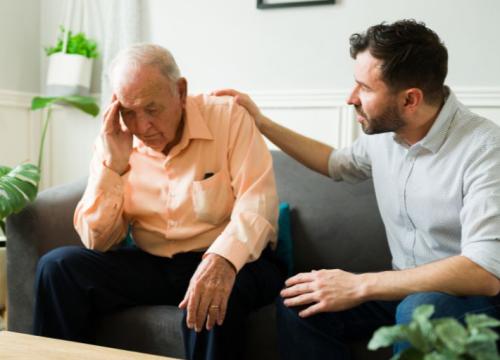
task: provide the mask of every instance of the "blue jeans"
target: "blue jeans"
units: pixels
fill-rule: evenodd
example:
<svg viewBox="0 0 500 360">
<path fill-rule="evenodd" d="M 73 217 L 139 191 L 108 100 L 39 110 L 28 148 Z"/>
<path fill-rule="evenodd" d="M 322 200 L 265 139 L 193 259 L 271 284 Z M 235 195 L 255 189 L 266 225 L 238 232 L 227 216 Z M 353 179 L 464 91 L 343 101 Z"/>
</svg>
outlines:
<svg viewBox="0 0 500 360">
<path fill-rule="evenodd" d="M 345 311 L 318 314 L 307 318 L 299 318 L 298 313 L 299 309 L 286 307 L 280 298 L 277 302 L 278 335 L 281 357 L 285 359 L 350 359 L 348 343 L 354 341 L 368 338 L 381 326 L 387 326 L 397 324 L 406 324 L 411 321 L 413 310 L 421 304 L 433 304 L 435 308 L 434 318 L 445 317 L 452 317 L 463 320 L 466 313 L 485 313 L 490 316 L 498 318 L 500 314 L 498 298 L 479 296 L 458 297 L 436 292 L 412 294 L 401 301 L 372 301 Z M 399 352 L 408 347 L 409 343 L 397 343 L 394 347 L 394 353 Z"/>
</svg>

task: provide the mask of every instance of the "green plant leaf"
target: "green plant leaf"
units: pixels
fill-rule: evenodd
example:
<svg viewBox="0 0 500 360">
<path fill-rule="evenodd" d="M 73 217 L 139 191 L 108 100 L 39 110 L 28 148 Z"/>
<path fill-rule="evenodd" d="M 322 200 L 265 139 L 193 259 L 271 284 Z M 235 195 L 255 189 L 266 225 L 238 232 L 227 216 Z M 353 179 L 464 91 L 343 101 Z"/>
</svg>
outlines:
<svg viewBox="0 0 500 360">
<path fill-rule="evenodd" d="M 382 327 L 375 332 L 367 348 L 373 350 L 390 345 L 398 341 L 408 341 L 411 347 L 402 352 L 393 356 L 391 360 L 419 359 L 426 360 L 500 360 L 496 343 L 500 336 L 492 328 L 500 325 L 499 321 L 484 314 L 476 315 L 466 315 L 467 330 L 458 320 L 451 318 L 430 319 L 434 312 L 433 306 L 423 305 L 414 310 L 412 321 L 407 325 L 397 325 L 390 327 Z"/>
<path fill-rule="evenodd" d="M 391 360 L 395 360 L 397 359 L 400 360 L 423 360 L 425 354 L 418 350 L 413 348 L 408 348 L 401 352 L 396 359 L 395 358 L 391 358 Z"/>
<path fill-rule="evenodd" d="M 87 38 L 85 34 L 81 32 L 73 35 L 72 31 L 68 31 L 67 35 L 68 39 L 67 44 L 66 53 L 71 54 L 77 54 L 85 56 L 89 58 L 98 58 L 97 43 L 93 40 Z M 46 47 L 45 50 L 47 55 L 49 56 L 55 53 L 62 52 L 63 50 L 63 43 L 66 36 L 66 30 L 62 25 L 59 27 L 60 31 L 55 47 Z"/>
<path fill-rule="evenodd" d="M 97 116 L 99 112 L 99 107 L 96 103 L 95 99 L 91 97 L 82 96 L 78 96 L 73 96 L 47 97 L 37 97 L 33 98 L 32 103 L 31 109 L 36 110 L 44 108 L 55 103 L 60 103 L 72 106 L 88 114 L 93 116 Z"/>
<path fill-rule="evenodd" d="M 467 340 L 468 334 L 464 327 L 455 319 L 450 318 L 443 321 L 436 325 L 435 330 L 437 336 L 446 346 L 450 350 L 455 353 L 460 354 L 464 354 Z"/>
<path fill-rule="evenodd" d="M 23 209 L 28 203 L 34 200 L 38 191 L 38 186 L 40 179 L 40 173 L 38 167 L 32 164 L 26 163 L 27 164 L 22 164 L 6 172 L 10 168 L 6 167 L 0 167 L 0 220 L 2 220 L 13 213 L 16 213 Z"/>
<path fill-rule="evenodd" d="M 396 342 L 406 340 L 406 325 L 395 325 L 393 326 L 387 326 L 379 328 L 373 335 L 368 345 L 368 349 L 372 350 L 376 350 L 382 347 L 386 347 L 391 345 Z"/>
<path fill-rule="evenodd" d="M 467 340 L 468 343 L 481 342 L 489 342 L 487 341 L 495 342 L 499 337 L 499 335 L 494 331 L 488 328 L 484 328 L 484 329 L 477 330 L 470 334 L 469 338 Z"/>
<path fill-rule="evenodd" d="M 427 305 L 425 304 L 420 306 L 415 309 L 412 315 L 414 324 L 417 324 L 420 333 L 423 339 L 426 339 L 426 346 L 431 346 L 431 344 L 435 344 L 437 338 L 433 328 L 433 324 L 430 319 L 434 312 L 434 305 Z"/>
<path fill-rule="evenodd" d="M 465 318 L 465 321 L 470 331 L 473 328 L 477 328 L 496 327 L 500 326 L 500 321 L 492 317 L 488 316 L 485 314 L 467 314 Z"/>
<path fill-rule="evenodd" d="M 0 177 L 1 177 L 9 173 L 12 169 L 12 168 L 5 166 L 0 166 Z"/>
<path fill-rule="evenodd" d="M 445 355 L 437 352 L 433 352 L 428 354 L 423 357 L 423 360 L 458 360 L 459 358 L 457 355 L 453 354 L 449 354 Z"/>
<path fill-rule="evenodd" d="M 416 321 L 412 321 L 408 326 L 407 331 L 407 339 L 411 344 L 415 348 L 419 350 L 424 353 L 426 353 L 431 350 L 431 346 L 430 342 L 424 335 L 421 331 L 419 326 Z"/>
<path fill-rule="evenodd" d="M 467 353 L 471 355 L 474 359 L 483 360 L 496 360 L 500 359 L 496 345 L 494 341 L 488 342 L 477 342 L 468 344 L 467 349 Z"/>
<path fill-rule="evenodd" d="M 417 307 L 414 311 L 412 315 L 412 318 L 416 321 L 422 321 L 427 320 L 431 317 L 435 310 L 433 305 L 425 304 Z"/>
</svg>

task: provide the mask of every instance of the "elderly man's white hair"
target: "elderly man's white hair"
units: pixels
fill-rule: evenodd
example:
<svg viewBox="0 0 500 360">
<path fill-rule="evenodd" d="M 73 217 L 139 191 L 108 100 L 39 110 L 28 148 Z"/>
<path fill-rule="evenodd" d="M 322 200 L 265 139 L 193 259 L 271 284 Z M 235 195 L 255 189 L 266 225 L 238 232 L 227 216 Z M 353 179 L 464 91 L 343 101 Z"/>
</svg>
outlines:
<svg viewBox="0 0 500 360">
<path fill-rule="evenodd" d="M 173 89 L 176 89 L 175 85 L 180 77 L 181 77 L 179 69 L 173 56 L 168 50 L 161 46 L 153 44 L 141 43 L 143 44 L 135 44 L 120 51 L 112 61 L 109 67 L 109 74 L 111 83 L 113 86 L 115 79 L 115 74 L 114 73 L 118 65 L 122 64 L 136 68 L 145 65 L 156 66 L 160 71 L 170 82 Z"/>
</svg>

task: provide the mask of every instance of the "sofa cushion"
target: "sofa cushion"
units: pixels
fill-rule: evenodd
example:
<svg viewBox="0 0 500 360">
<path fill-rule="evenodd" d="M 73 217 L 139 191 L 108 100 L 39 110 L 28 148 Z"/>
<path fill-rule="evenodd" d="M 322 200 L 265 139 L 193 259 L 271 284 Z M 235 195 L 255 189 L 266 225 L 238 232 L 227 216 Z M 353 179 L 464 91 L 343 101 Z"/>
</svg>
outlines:
<svg viewBox="0 0 500 360">
<path fill-rule="evenodd" d="M 282 152 L 272 152 L 279 198 L 287 200 L 292 210 L 292 224 L 294 263 L 296 272 L 309 271 L 313 269 L 330 268 L 341 268 L 347 271 L 358 272 L 378 271 L 391 268 L 391 258 L 388 247 L 383 224 L 378 210 L 372 182 L 368 181 L 357 184 L 340 183 L 306 168 Z"/>
</svg>

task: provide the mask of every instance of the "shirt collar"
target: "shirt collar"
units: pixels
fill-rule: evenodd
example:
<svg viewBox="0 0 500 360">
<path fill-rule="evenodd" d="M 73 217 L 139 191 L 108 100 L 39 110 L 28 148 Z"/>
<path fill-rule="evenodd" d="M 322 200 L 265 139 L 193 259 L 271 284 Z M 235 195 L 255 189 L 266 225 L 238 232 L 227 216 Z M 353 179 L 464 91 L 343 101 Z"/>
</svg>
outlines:
<svg viewBox="0 0 500 360">
<path fill-rule="evenodd" d="M 213 136 L 204 119 L 195 98 L 188 96 L 186 100 L 186 106 L 184 114 L 184 128 L 181 140 L 171 151 L 171 154 L 174 149 L 178 148 L 178 151 L 174 151 L 177 153 L 183 149 L 189 144 L 190 140 L 196 139 L 207 140 L 213 140 Z M 139 152 L 148 154 L 149 155 L 157 157 L 166 157 L 163 153 L 154 150 L 145 145 L 141 140 L 134 136 L 133 139 L 133 145 Z"/>
<path fill-rule="evenodd" d="M 195 98 L 188 96 L 186 101 L 185 122 L 185 127 L 183 137 L 184 139 L 185 135 L 188 140 L 194 139 L 213 140 L 213 137 L 202 115 L 198 104 Z"/>
<path fill-rule="evenodd" d="M 450 129 L 451 122 L 459 105 L 459 103 L 454 93 L 447 87 L 445 87 L 445 92 L 447 95 L 445 102 L 438 115 L 428 132 L 420 141 L 413 145 L 414 146 L 424 147 L 434 153 L 436 153 L 445 141 Z M 403 143 L 395 133 L 394 135 L 394 140 L 401 145 Z"/>
</svg>

